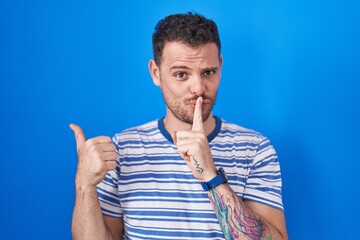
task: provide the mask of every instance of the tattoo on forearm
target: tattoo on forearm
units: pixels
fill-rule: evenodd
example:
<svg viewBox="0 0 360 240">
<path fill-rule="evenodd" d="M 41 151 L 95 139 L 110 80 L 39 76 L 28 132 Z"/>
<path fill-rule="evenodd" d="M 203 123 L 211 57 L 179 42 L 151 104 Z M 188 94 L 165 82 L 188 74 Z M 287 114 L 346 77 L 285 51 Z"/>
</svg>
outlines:
<svg viewBox="0 0 360 240">
<path fill-rule="evenodd" d="M 239 198 L 234 191 L 229 197 L 220 194 L 216 189 L 212 189 L 210 193 L 210 201 L 214 208 L 224 235 L 227 240 L 240 239 L 250 239 L 254 240 L 267 239 L 271 239 L 270 229 L 268 227 L 260 218 L 253 214 Z"/>
<path fill-rule="evenodd" d="M 203 173 L 203 168 L 201 168 L 199 163 L 198 162 L 195 158 L 194 156 L 193 158 L 194 164 L 196 168 L 196 172 L 200 174 Z"/>
</svg>

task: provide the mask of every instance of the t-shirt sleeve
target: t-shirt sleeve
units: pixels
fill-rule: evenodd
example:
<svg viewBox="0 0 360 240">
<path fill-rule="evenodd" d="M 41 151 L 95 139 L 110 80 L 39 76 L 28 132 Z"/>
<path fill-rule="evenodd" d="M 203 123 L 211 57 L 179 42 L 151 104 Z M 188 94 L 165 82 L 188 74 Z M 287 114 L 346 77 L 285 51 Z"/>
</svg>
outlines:
<svg viewBox="0 0 360 240">
<path fill-rule="evenodd" d="M 277 155 L 273 147 L 268 139 L 264 138 L 260 143 L 254 157 L 253 164 L 248 177 L 246 185 L 243 199 L 257 202 L 261 203 L 283 210 L 282 197 L 282 191 L 281 193 L 282 183 L 280 167 Z"/>
<path fill-rule="evenodd" d="M 113 142 L 116 147 L 116 151 L 118 156 L 117 165 L 115 169 L 108 172 L 107 173 L 103 181 L 98 184 L 97 187 L 98 196 L 101 208 L 104 215 L 116 218 L 123 218 L 123 211 L 119 199 L 118 186 L 118 182 L 120 174 L 120 166 L 119 162 L 120 156 L 118 145 L 115 138 L 113 138 Z"/>
</svg>

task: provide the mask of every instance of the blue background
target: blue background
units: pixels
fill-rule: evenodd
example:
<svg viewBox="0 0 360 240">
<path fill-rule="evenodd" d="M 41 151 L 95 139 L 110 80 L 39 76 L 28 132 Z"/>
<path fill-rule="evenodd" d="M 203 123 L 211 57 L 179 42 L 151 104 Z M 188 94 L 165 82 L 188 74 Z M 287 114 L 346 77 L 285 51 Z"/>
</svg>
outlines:
<svg viewBox="0 0 360 240">
<path fill-rule="evenodd" d="M 215 114 L 225 119 L 256 130 L 269 137 L 277 150 L 281 163 L 283 178 L 283 194 L 288 230 L 291 239 L 359 239 L 360 211 L 358 199 L 360 190 L 358 177 L 360 164 L 358 151 L 360 128 L 359 86 L 360 74 L 360 1 L 172 1 L 98 1 L 94 0 L 80 1 L 32 1 L 0 0 L 0 108 L 1 112 L 0 177 L 1 196 L 0 239 L 71 239 L 70 229 L 74 195 L 74 178 L 77 164 L 74 137 L 67 125 L 72 122 L 80 124 L 88 137 L 113 134 L 131 126 L 146 122 L 164 115 L 164 105 L 159 89 L 153 85 L 147 69 L 148 60 L 152 58 L 151 35 L 158 20 L 171 13 L 195 11 L 215 20 L 218 24 L 223 45 L 224 69 Z"/>
</svg>

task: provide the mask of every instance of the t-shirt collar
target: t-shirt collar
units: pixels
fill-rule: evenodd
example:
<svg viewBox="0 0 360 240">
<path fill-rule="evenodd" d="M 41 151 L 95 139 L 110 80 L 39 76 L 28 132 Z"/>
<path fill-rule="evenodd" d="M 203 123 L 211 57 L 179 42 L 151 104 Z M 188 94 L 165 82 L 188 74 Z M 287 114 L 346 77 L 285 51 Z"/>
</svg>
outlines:
<svg viewBox="0 0 360 240">
<path fill-rule="evenodd" d="M 220 130 L 221 126 L 221 119 L 216 116 L 214 116 L 215 120 L 215 125 L 216 123 L 214 130 L 207 136 L 208 140 L 208 142 L 210 142 L 216 137 Z M 164 125 L 164 121 L 163 121 L 165 117 L 158 119 L 158 127 L 160 131 L 166 139 L 172 143 L 173 143 L 173 140 L 170 134 L 166 129 Z"/>
</svg>

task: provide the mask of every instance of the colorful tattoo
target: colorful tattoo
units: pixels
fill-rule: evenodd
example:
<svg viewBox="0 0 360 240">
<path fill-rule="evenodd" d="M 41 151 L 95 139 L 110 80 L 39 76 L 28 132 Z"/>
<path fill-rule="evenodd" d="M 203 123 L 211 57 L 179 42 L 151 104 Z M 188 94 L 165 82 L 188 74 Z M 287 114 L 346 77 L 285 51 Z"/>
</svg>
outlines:
<svg viewBox="0 0 360 240">
<path fill-rule="evenodd" d="M 252 213 L 250 209 L 240 200 L 236 193 L 231 190 L 231 195 L 229 196 L 221 195 L 218 190 L 212 189 L 210 193 L 210 201 L 215 210 L 217 216 L 219 220 L 220 225 L 224 235 L 227 240 L 240 239 L 254 239 L 258 240 L 263 239 L 271 239 L 270 230 L 266 224 L 258 217 Z"/>
</svg>

